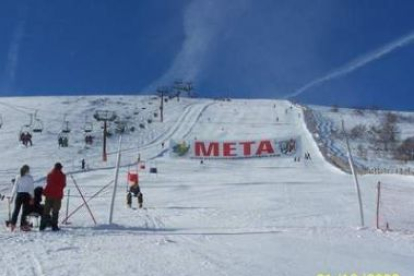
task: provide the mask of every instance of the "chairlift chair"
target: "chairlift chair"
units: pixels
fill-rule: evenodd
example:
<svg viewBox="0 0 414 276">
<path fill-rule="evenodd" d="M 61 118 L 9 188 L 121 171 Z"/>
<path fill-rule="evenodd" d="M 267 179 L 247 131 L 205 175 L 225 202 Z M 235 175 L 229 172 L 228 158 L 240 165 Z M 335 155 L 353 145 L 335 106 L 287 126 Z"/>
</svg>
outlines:
<svg viewBox="0 0 414 276">
<path fill-rule="evenodd" d="M 30 125 L 28 124 L 26 124 L 22 126 L 20 130 L 19 135 L 23 133 L 31 133 L 32 131 L 32 129 Z"/>
<path fill-rule="evenodd" d="M 41 133 L 43 130 L 43 122 L 39 119 L 35 119 L 35 121 L 33 123 L 32 127 L 32 131 L 35 133 Z"/>
<path fill-rule="evenodd" d="M 29 126 L 34 133 L 41 133 L 43 130 L 43 122 L 39 119 L 37 117 L 37 109 L 34 114 L 30 114 L 30 122 Z"/>
<path fill-rule="evenodd" d="M 89 133 L 93 131 L 93 126 L 92 122 L 85 122 L 83 129 L 85 133 Z"/>
<path fill-rule="evenodd" d="M 63 123 L 62 130 L 60 130 L 64 133 L 70 133 L 71 131 L 69 124 L 69 121 L 64 121 Z"/>
<path fill-rule="evenodd" d="M 116 121 L 115 123 L 116 125 L 116 127 L 115 130 L 117 134 L 126 132 L 126 130 L 128 130 L 127 122 L 125 121 Z"/>
</svg>

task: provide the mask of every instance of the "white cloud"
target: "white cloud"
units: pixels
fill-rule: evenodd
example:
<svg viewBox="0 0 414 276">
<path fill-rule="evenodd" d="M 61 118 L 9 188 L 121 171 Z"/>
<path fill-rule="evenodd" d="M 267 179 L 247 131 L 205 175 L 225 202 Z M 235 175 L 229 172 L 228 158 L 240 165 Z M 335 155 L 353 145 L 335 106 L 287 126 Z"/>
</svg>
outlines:
<svg viewBox="0 0 414 276">
<path fill-rule="evenodd" d="M 318 78 L 312 81 L 301 87 L 294 92 L 284 97 L 285 98 L 290 98 L 298 96 L 309 90 L 309 89 L 321 84 L 329 81 L 346 75 L 364 66 L 381 58 L 402 47 L 406 46 L 414 41 L 414 32 L 409 34 L 391 42 L 361 57 L 354 60 L 342 67 L 337 69 L 326 75 Z"/>
<path fill-rule="evenodd" d="M 2 84 L 2 88 L 5 92 L 9 92 L 13 89 L 16 79 L 16 73 L 18 68 L 20 53 L 21 44 L 25 33 L 26 21 L 27 7 L 24 7 L 21 11 L 20 17 L 19 21 L 14 30 L 10 44 L 8 53 L 7 58 L 7 62 L 5 68 Z"/>
<path fill-rule="evenodd" d="M 149 86 L 146 90 L 153 90 L 157 87 L 163 85 L 168 85 L 178 78 L 187 81 L 197 81 L 200 77 L 202 71 L 206 62 L 211 54 L 213 54 L 212 48 L 213 48 L 215 39 L 225 25 L 227 19 L 232 16 L 232 11 L 235 11 L 231 7 L 236 4 L 241 11 L 246 5 L 248 0 L 229 1 L 215 0 L 193 0 L 185 9 L 183 22 L 185 37 L 182 48 L 176 56 L 168 70 L 159 78 Z"/>
</svg>

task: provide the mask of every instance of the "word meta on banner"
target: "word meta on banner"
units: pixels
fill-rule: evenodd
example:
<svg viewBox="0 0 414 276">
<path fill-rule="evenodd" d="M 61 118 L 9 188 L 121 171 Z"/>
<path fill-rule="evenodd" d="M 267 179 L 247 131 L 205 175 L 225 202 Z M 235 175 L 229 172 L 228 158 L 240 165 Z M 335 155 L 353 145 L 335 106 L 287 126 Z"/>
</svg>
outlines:
<svg viewBox="0 0 414 276">
<path fill-rule="evenodd" d="M 198 140 L 190 141 L 170 141 L 170 156 L 175 157 L 198 158 L 214 158 L 218 159 L 247 158 L 274 157 L 290 157 L 299 154 L 300 148 L 300 137 L 294 137 L 296 138 L 278 139 L 250 140 L 236 141 L 202 141 Z"/>
</svg>

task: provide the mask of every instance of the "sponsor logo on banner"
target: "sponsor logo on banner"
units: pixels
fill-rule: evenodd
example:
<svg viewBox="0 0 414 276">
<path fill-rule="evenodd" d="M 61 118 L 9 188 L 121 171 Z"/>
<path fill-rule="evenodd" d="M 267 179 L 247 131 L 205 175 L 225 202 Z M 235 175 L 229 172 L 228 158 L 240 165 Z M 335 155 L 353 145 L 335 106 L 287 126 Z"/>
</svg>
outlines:
<svg viewBox="0 0 414 276">
<path fill-rule="evenodd" d="M 200 140 L 188 141 L 170 141 L 170 156 L 175 157 L 200 158 L 247 158 L 270 157 L 290 157 L 298 154 L 300 147 L 300 137 L 282 139 L 278 138 L 273 139 L 253 140 L 231 141 L 204 141 Z"/>
</svg>

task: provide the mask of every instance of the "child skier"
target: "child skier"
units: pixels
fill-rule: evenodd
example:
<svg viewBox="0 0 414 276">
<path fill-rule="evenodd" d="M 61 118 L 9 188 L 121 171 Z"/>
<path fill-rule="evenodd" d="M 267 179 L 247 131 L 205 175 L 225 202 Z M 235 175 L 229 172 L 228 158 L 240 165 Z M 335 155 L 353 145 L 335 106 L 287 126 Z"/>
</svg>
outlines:
<svg viewBox="0 0 414 276">
<path fill-rule="evenodd" d="M 139 208 L 142 208 L 143 202 L 143 195 L 140 191 L 140 188 L 138 183 L 137 181 L 133 183 L 129 185 L 129 186 L 127 194 L 127 205 L 130 209 L 131 208 L 132 202 L 132 196 L 137 197 L 138 201 Z"/>
<path fill-rule="evenodd" d="M 37 220 L 42 217 L 44 208 L 44 204 L 42 204 L 42 200 L 43 188 L 39 186 L 34 189 L 34 193 L 33 204 L 29 206 L 28 215 L 28 217 L 32 217 L 37 219 L 35 220 Z M 30 227 L 32 227 L 36 226 L 32 223 L 30 222 L 29 221 L 27 225 Z"/>
<path fill-rule="evenodd" d="M 41 186 L 34 188 L 34 196 L 33 205 L 31 205 L 30 211 L 30 215 L 38 217 L 42 216 L 44 207 L 44 204 L 42 204 L 43 187 L 39 187 Z"/>
</svg>

